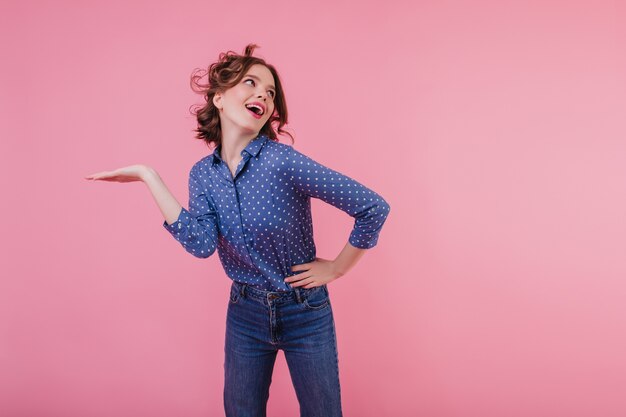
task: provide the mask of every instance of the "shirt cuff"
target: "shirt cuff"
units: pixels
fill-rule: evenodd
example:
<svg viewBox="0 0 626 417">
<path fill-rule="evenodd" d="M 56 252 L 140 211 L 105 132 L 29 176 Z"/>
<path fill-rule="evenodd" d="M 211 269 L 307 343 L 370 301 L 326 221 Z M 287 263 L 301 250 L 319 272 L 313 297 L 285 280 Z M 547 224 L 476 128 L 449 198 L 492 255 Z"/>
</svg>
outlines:
<svg viewBox="0 0 626 417">
<path fill-rule="evenodd" d="M 182 231 L 184 227 L 190 223 L 191 215 L 188 210 L 183 207 L 182 208 L 176 221 L 169 225 L 165 219 L 163 223 L 164 228 L 170 232 L 171 234 L 176 235 Z"/>
<path fill-rule="evenodd" d="M 361 234 L 356 232 L 352 232 L 350 236 L 349 241 L 350 244 L 357 248 L 364 249 L 368 249 L 372 248 L 377 245 L 378 237 L 378 233 L 374 234 Z"/>
</svg>

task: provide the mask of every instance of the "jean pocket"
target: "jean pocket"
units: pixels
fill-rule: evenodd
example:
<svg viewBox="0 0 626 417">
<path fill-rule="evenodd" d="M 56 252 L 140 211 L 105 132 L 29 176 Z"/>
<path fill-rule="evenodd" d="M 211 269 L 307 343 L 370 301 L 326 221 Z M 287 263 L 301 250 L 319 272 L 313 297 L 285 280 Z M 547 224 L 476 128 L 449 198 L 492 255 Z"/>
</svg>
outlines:
<svg viewBox="0 0 626 417">
<path fill-rule="evenodd" d="M 312 310 L 319 310 L 327 307 L 330 303 L 329 296 L 327 290 L 324 285 L 319 287 L 317 287 L 305 295 L 303 302 L 303 304 L 307 309 Z"/>
</svg>

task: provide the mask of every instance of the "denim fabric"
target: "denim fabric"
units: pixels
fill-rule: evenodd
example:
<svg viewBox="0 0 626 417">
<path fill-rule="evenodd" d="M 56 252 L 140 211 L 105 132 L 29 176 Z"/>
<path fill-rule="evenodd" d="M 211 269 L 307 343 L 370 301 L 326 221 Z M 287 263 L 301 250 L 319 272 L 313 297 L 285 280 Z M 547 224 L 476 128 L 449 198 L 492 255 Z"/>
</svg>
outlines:
<svg viewBox="0 0 626 417">
<path fill-rule="evenodd" d="M 278 350 L 283 349 L 300 407 L 300 417 L 342 417 L 341 405 L 337 348 L 334 321 L 327 285 L 307 289 L 295 288 L 289 291 L 274 292 L 258 289 L 247 284 L 233 281 L 227 313 L 224 369 L 225 373 L 224 402 L 226 417 L 265 417 L 273 368 Z"/>
</svg>

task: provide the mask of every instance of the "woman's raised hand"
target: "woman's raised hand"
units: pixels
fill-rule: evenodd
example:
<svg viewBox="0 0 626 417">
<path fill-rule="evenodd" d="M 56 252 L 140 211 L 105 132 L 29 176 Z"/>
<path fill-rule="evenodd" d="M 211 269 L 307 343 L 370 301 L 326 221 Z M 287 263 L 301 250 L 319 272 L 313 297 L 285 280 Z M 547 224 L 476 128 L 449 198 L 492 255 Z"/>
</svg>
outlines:
<svg viewBox="0 0 626 417">
<path fill-rule="evenodd" d="M 138 164 L 121 168 L 111 171 L 103 171 L 91 174 L 86 176 L 85 179 L 118 182 L 125 182 L 144 181 L 145 179 L 150 173 L 152 169 L 146 165 Z"/>
<path fill-rule="evenodd" d="M 118 182 L 133 182 L 140 181 L 145 183 L 152 194 L 162 213 L 168 224 L 174 223 L 181 213 L 182 207 L 168 189 L 160 177 L 156 170 L 146 165 L 138 164 L 121 168 L 111 171 L 105 171 L 99 172 L 85 176 L 84 178 L 90 180 L 94 180 Z"/>
</svg>

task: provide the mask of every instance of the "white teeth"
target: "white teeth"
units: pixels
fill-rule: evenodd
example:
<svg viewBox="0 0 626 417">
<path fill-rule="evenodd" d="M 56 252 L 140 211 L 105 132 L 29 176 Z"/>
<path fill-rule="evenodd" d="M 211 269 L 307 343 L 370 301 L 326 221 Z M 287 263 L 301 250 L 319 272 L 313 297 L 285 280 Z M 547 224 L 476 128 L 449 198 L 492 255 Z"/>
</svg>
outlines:
<svg viewBox="0 0 626 417">
<path fill-rule="evenodd" d="M 257 105 L 253 104 L 250 104 L 245 106 L 249 109 L 253 107 L 257 109 L 258 109 L 258 115 L 262 115 L 264 112 L 263 108 Z"/>
</svg>

